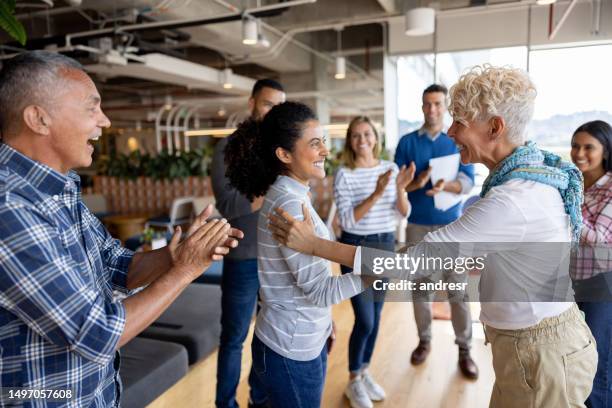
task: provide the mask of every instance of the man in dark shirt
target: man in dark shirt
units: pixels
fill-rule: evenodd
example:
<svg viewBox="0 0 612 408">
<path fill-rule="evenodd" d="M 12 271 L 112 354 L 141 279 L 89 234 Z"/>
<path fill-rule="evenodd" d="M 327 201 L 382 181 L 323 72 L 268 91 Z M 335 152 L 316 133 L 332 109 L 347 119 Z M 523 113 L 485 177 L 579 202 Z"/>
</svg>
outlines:
<svg viewBox="0 0 612 408">
<path fill-rule="evenodd" d="M 232 224 L 244 231 L 245 236 L 239 247 L 233 250 L 224 259 L 222 283 L 222 316 L 221 321 L 222 329 L 218 354 L 216 404 L 217 408 L 238 408 L 235 396 L 240 377 L 241 360 L 243 343 L 247 335 L 257 297 L 259 286 L 257 267 L 257 225 L 258 213 L 263 201 L 263 197 L 258 197 L 252 202 L 230 185 L 225 175 L 224 151 L 229 138 L 224 138 L 217 143 L 214 153 L 211 178 L 217 209 Z M 285 94 L 282 85 L 272 79 L 262 79 L 255 82 L 249 102 L 249 107 L 252 119 L 261 120 L 272 107 L 285 101 Z M 249 376 L 250 394 L 249 407 L 256 407 L 265 403 L 266 395 L 252 370 Z"/>
</svg>

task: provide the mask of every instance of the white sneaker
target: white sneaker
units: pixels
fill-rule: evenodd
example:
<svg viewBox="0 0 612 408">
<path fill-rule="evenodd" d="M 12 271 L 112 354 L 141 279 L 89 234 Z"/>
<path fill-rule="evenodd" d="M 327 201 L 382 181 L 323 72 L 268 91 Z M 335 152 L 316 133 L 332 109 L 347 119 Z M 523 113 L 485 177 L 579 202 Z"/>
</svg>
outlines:
<svg viewBox="0 0 612 408">
<path fill-rule="evenodd" d="M 381 401 L 386 398 L 386 394 L 383 388 L 377 383 L 374 380 L 368 371 L 364 370 L 361 375 L 363 384 L 369 397 L 373 401 Z"/>
<path fill-rule="evenodd" d="M 349 399 L 351 408 L 373 408 L 373 405 L 367 392 L 364 384 L 360 375 L 354 379 L 349 382 L 345 391 L 345 395 Z"/>
</svg>

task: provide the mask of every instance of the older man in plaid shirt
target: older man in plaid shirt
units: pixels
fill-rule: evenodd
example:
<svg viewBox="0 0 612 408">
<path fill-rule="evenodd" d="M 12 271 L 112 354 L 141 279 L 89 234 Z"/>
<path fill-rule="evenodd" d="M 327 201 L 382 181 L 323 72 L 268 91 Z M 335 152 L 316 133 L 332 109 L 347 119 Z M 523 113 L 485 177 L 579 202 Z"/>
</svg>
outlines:
<svg viewBox="0 0 612 408">
<path fill-rule="evenodd" d="M 42 51 L 22 54 L 4 62 L 0 75 L 0 223 L 0 363 L 1 405 L 32 406 L 108 407 L 119 405 L 120 387 L 117 350 L 150 324 L 167 308 L 183 289 L 216 259 L 221 259 L 243 234 L 222 220 L 206 222 L 212 208 L 204 211 L 191 226 L 182 242 L 180 227 L 175 233 L 168 247 L 145 254 L 135 254 L 121 247 L 80 200 L 79 177 L 70 169 L 91 165 L 92 143 L 110 123 L 100 108 L 100 97 L 94 84 L 77 62 L 61 55 Z M 142 286 L 148 287 L 120 302 L 114 296 L 115 291 L 126 292 Z M 25 395 L 19 391 L 35 391 Z"/>
</svg>

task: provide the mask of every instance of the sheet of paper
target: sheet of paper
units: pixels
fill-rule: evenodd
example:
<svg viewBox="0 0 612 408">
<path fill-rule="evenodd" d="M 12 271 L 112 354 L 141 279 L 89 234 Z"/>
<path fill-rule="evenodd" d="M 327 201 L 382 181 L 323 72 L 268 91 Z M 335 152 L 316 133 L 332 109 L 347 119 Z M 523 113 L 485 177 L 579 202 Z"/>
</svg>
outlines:
<svg viewBox="0 0 612 408">
<path fill-rule="evenodd" d="M 456 180 L 460 161 L 460 156 L 458 153 L 451 155 L 430 159 L 429 164 L 432 168 L 431 173 L 431 181 L 433 185 L 441 179 L 448 181 Z M 442 191 L 434 196 L 434 204 L 437 209 L 445 211 L 454 206 L 461 201 L 461 195 Z"/>
</svg>

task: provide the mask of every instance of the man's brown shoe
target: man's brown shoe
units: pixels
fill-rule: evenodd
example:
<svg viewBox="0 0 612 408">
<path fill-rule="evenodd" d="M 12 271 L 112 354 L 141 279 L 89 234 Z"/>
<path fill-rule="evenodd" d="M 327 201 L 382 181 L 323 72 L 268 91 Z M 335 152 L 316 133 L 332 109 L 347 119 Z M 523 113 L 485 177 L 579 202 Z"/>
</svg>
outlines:
<svg viewBox="0 0 612 408">
<path fill-rule="evenodd" d="M 412 353 L 411 358 L 411 363 L 414 365 L 420 365 L 425 361 L 431 350 L 431 346 L 430 342 L 420 341 L 418 345 Z"/>
<path fill-rule="evenodd" d="M 477 380 L 479 373 L 479 371 L 477 366 L 473 360 L 470 355 L 469 350 L 459 349 L 459 358 L 458 363 L 460 370 L 465 377 L 472 380 Z"/>
</svg>

